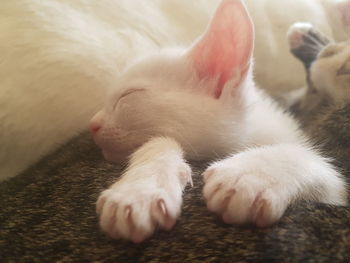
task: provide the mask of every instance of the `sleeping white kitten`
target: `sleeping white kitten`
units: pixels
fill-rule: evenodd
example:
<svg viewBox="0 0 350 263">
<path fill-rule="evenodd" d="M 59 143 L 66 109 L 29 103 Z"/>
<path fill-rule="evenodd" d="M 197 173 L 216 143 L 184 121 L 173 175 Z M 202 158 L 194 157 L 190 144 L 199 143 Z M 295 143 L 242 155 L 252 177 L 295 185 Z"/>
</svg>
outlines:
<svg viewBox="0 0 350 263">
<path fill-rule="evenodd" d="M 91 115 L 102 106 L 109 89 L 117 82 L 120 71 L 135 57 L 155 50 L 164 45 L 189 44 L 203 31 L 220 0 L 169 0 L 165 1 L 153 0 L 135 0 L 131 1 L 57 0 L 12 0 L 2 2 L 0 6 L 0 170 L 0 181 L 16 175 L 64 142 L 79 132 L 83 131 Z M 308 21 L 324 32 L 338 41 L 345 39 L 349 34 L 349 0 L 334 1 L 330 0 L 246 0 L 247 4 L 256 26 L 255 73 L 257 82 L 272 95 L 278 96 L 285 91 L 301 86 L 304 82 L 303 69 L 299 62 L 290 56 L 285 37 L 285 33 L 289 25 L 297 21 Z"/>
<path fill-rule="evenodd" d="M 252 22 L 243 4 L 238 0 L 224 0 L 217 10 L 207 31 L 189 49 L 167 50 L 142 58 L 126 69 L 119 78 L 115 92 L 103 109 L 95 115 L 90 124 L 90 129 L 107 160 L 115 161 L 136 149 L 123 176 L 99 197 L 97 205 L 101 228 L 113 238 L 122 238 L 140 242 L 152 235 L 156 228 L 171 229 L 181 212 L 182 192 L 187 183 L 191 181 L 191 169 L 184 159 L 213 159 L 220 155 L 223 159 L 215 162 L 203 173 L 205 184 L 203 192 L 209 210 L 221 215 L 224 221 L 231 224 L 253 223 L 261 227 L 268 226 L 277 221 L 292 202 L 302 199 L 342 205 L 347 203 L 345 184 L 341 176 L 332 166 L 307 140 L 292 117 L 284 112 L 266 95 L 256 88 L 252 76 L 252 58 L 254 35 Z"/>
<path fill-rule="evenodd" d="M 128 1 L 114 0 L 106 1 L 84 0 L 27 0 L 1 1 L 0 10 L 0 165 L 0 181 L 18 174 L 41 157 L 80 132 L 85 130 L 92 115 L 102 106 L 109 89 L 117 80 L 120 72 L 132 58 L 156 49 L 165 44 L 186 43 L 198 36 L 207 23 L 211 6 L 216 4 L 211 0 L 169 0 L 165 1 L 151 0 L 138 0 Z M 178 27 L 184 19 L 189 25 L 185 27 Z M 190 10 L 197 10 L 195 17 Z"/>
</svg>

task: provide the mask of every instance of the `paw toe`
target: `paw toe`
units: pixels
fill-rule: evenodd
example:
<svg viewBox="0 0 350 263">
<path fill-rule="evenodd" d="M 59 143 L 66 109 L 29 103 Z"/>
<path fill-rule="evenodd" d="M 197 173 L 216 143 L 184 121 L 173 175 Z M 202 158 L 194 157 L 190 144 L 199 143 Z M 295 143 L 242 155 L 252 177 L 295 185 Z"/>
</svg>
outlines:
<svg viewBox="0 0 350 263">
<path fill-rule="evenodd" d="M 100 225 L 103 231 L 108 232 L 112 229 L 117 220 L 116 215 L 118 208 L 118 204 L 110 201 L 105 201 L 104 205 L 101 210 L 100 221 Z"/>
<path fill-rule="evenodd" d="M 262 194 L 256 202 L 255 207 L 254 219 L 253 220 L 258 227 L 266 227 L 270 226 L 279 220 L 282 216 L 287 206 L 287 202 L 283 202 L 282 196 L 279 196 L 275 193 L 270 190 L 267 190 Z"/>
<path fill-rule="evenodd" d="M 163 199 L 159 199 L 154 201 L 152 205 L 151 212 L 153 220 L 154 221 L 162 228 L 166 230 L 170 230 L 174 225 L 176 221 L 176 216 L 170 213 L 165 200 Z"/>
</svg>

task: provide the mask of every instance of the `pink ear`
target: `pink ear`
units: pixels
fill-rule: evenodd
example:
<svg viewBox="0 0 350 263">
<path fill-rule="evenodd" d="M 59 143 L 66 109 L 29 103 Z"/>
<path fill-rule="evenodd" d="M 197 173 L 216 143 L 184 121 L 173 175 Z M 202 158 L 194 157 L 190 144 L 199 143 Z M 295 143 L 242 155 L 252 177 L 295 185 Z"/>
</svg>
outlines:
<svg viewBox="0 0 350 263">
<path fill-rule="evenodd" d="M 344 25 L 349 26 L 350 24 L 350 1 L 348 0 L 343 0 L 345 1 L 340 1 L 337 5 L 339 12 L 340 10 L 341 16 L 341 20 Z"/>
<path fill-rule="evenodd" d="M 233 77 L 238 77 L 237 87 L 245 77 L 250 64 L 250 60 L 253 49 L 254 33 L 253 25 L 244 4 L 239 0 L 223 0 L 216 12 L 207 31 L 191 49 L 189 55 L 200 78 L 218 78 L 218 83 L 212 92 L 216 98 L 220 97 L 224 85 Z"/>
</svg>

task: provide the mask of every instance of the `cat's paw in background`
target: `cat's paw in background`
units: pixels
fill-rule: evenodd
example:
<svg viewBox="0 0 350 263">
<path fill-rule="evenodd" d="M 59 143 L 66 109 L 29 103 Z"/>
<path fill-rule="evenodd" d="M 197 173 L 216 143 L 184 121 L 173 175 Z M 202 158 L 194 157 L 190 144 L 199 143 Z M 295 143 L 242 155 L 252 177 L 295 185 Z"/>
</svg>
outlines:
<svg viewBox="0 0 350 263">
<path fill-rule="evenodd" d="M 290 49 L 294 56 L 295 56 L 303 62 L 305 67 L 308 69 L 316 58 L 322 48 L 331 42 L 327 37 L 315 28 L 312 24 L 303 22 L 299 22 L 294 24 L 288 29 L 287 37 Z"/>
<path fill-rule="evenodd" d="M 328 104 L 339 104 L 346 103 L 350 100 L 349 91 L 350 74 L 349 49 L 349 41 L 335 42 L 310 24 L 306 23 L 295 23 L 290 28 L 288 34 L 288 42 L 290 47 L 291 53 L 303 63 L 306 69 L 307 81 L 307 88 L 304 96 L 298 97 L 301 102 L 299 107 L 301 112 L 309 112 L 314 113 L 309 110 Z"/>
<path fill-rule="evenodd" d="M 289 29 L 287 33 L 288 42 L 291 49 L 295 49 L 301 47 L 303 44 L 304 46 L 304 39 L 313 27 L 312 24 L 308 23 L 299 22 L 294 24 L 289 28 Z"/>
<path fill-rule="evenodd" d="M 182 198 L 182 193 L 184 188 L 188 182 L 192 182 L 191 177 L 191 170 L 187 163 L 181 157 L 182 152 L 177 148 L 175 143 L 166 139 L 156 139 L 147 143 L 133 155 L 130 166 L 120 180 L 115 183 L 108 189 L 102 192 L 97 202 L 96 210 L 100 220 L 100 225 L 103 231 L 113 238 L 118 239 L 126 239 L 138 243 L 151 236 L 158 227 L 162 229 L 169 230 L 173 227 L 181 212 Z M 151 153 L 148 158 L 142 154 Z M 156 151 L 158 146 L 159 152 Z"/>
<path fill-rule="evenodd" d="M 266 227 L 278 221 L 281 217 L 292 199 L 293 192 L 293 188 L 288 189 L 288 185 L 284 185 L 283 180 L 278 180 L 277 174 L 271 175 L 272 170 L 268 168 L 269 164 L 262 160 L 251 158 L 247 154 L 246 158 L 239 158 L 233 157 L 215 163 L 208 168 L 203 174 L 205 185 L 203 190 L 203 194 L 209 210 L 220 215 L 225 223 L 234 224 L 243 224 L 252 223 L 260 227 Z"/>
</svg>

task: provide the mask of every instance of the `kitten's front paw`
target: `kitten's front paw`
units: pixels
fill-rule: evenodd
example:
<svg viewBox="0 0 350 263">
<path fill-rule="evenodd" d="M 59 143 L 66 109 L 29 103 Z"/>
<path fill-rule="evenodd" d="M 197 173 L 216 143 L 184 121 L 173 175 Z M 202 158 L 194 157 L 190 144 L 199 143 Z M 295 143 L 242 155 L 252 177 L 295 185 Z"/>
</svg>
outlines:
<svg viewBox="0 0 350 263">
<path fill-rule="evenodd" d="M 103 231 L 113 238 L 121 238 L 131 240 L 136 243 L 141 242 L 153 234 L 157 226 L 168 231 L 172 228 L 180 214 L 180 210 L 182 202 L 182 191 L 184 186 L 191 177 L 191 172 L 187 164 L 182 164 L 178 170 L 178 174 L 163 174 L 167 173 L 166 169 L 150 171 L 145 171 L 144 175 L 136 178 L 125 174 L 123 179 L 116 183 L 109 189 L 102 192 L 97 202 L 96 210 L 100 217 L 100 225 Z M 150 172 L 155 174 L 149 177 Z M 142 169 L 135 172 L 140 173 Z"/>
<path fill-rule="evenodd" d="M 264 172 L 263 169 L 250 169 L 249 165 L 243 165 L 238 162 L 230 162 L 230 160 L 224 160 L 213 165 L 205 171 L 204 176 L 205 185 L 203 191 L 204 196 L 206 200 L 208 209 L 213 212 L 220 214 L 225 222 L 231 224 L 238 224 L 253 223 L 260 227 L 265 227 L 270 225 L 277 221 L 283 214 L 289 203 L 287 196 L 282 192 L 283 188 L 279 182 Z M 288 189 L 284 189 L 286 190 L 288 196 Z"/>
</svg>

